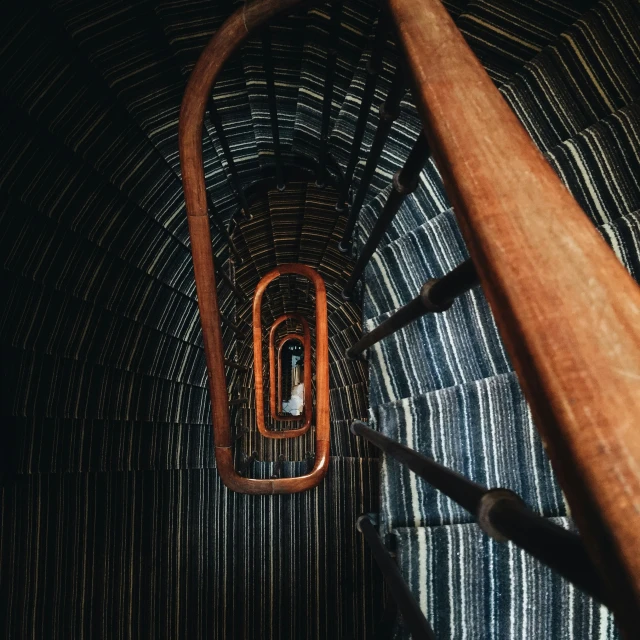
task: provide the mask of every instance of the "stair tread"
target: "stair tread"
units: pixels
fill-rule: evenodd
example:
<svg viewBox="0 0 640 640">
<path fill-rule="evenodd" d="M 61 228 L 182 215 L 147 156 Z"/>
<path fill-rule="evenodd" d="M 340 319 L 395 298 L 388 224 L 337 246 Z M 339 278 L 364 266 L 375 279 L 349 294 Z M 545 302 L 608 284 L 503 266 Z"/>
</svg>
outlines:
<svg viewBox="0 0 640 640">
<path fill-rule="evenodd" d="M 611 247 L 618 258 L 621 262 L 634 278 L 638 282 L 640 282 L 640 212 L 639 210 L 619 218 L 612 223 L 601 225 L 598 229 L 605 240 Z"/>
<path fill-rule="evenodd" d="M 182 636 L 185 607 L 196 606 L 198 613 L 189 624 L 192 637 L 264 638 L 265 621 L 295 638 L 363 638 L 375 625 L 382 601 L 381 578 L 355 524 L 355 515 L 375 508 L 378 482 L 376 460 L 332 458 L 327 475 L 317 488 L 296 495 L 260 496 L 242 495 L 225 489 L 215 469 L 195 470 L 22 475 L 3 486 L 2 521 L 0 536 L 3 552 L 13 559 L 11 572 L 6 575 L 9 611 L 34 598 L 44 588 L 37 567 L 59 566 L 60 579 L 67 589 L 83 591 L 83 598 L 61 598 L 56 611 L 63 620 L 79 620 L 89 603 L 101 603 L 101 616 L 87 616 L 85 630 L 91 638 L 105 637 L 104 625 L 117 630 L 123 622 L 120 598 L 104 598 L 105 588 L 117 581 L 124 593 L 136 594 L 130 603 L 132 620 L 147 620 L 146 630 L 153 638 L 170 632 L 173 638 Z M 36 606 L 27 621 L 10 616 L 2 622 L 9 638 L 23 633 L 38 636 L 37 630 L 51 622 L 47 606 Z M 223 604 L 229 596 L 232 584 L 235 594 L 243 594 L 232 608 Z M 159 614 L 158 597 L 167 601 Z M 166 567 L 181 567 L 181 571 L 168 571 Z M 367 491 L 356 491 L 353 487 L 367 487 Z M 96 565 L 86 559 L 96 557 Z M 106 578 L 104 567 L 111 567 Z M 33 522 L 43 523 L 34 529 Z"/>
<path fill-rule="evenodd" d="M 332 421 L 340 421 L 344 420 L 348 421 L 358 419 L 367 418 L 368 412 L 366 399 L 367 389 L 367 384 L 364 382 L 330 389 L 330 412 Z"/>
<path fill-rule="evenodd" d="M 427 314 L 371 347 L 367 352 L 370 376 L 370 405 L 374 408 L 381 404 L 422 393 L 509 372 L 512 368 L 484 294 L 477 288 L 459 297 L 448 311 L 442 314 Z M 369 319 L 364 327 L 368 332 L 376 325 Z M 390 313 L 381 315 L 377 320 L 381 321 L 389 317 Z"/>
<path fill-rule="evenodd" d="M 634 104 L 628 107 L 621 108 L 567 140 L 552 148 L 545 154 L 547 159 L 566 185 L 582 208 L 596 225 L 612 223 L 617 219 L 640 209 L 640 186 L 636 178 L 640 169 L 640 158 L 633 152 L 634 142 L 640 135 L 640 104 Z"/>
<path fill-rule="evenodd" d="M 303 46 L 302 34 L 304 29 L 305 17 L 293 15 L 269 27 L 274 85 L 273 89 L 276 97 L 279 141 L 283 159 L 290 157 L 296 113 Z M 242 63 L 248 94 L 247 98 L 251 113 L 250 119 L 254 128 L 258 154 L 262 165 L 275 165 L 272 125 L 267 93 L 267 81 L 264 64 L 265 57 L 262 45 L 262 34 L 248 40 L 242 48 Z M 284 64 L 285 58 L 289 64 Z"/>
<path fill-rule="evenodd" d="M 83 12 L 72 2 L 54 5 L 53 12 L 59 16 L 68 31 L 99 74 L 117 95 L 118 101 L 125 107 L 176 172 L 180 173 L 178 151 L 178 118 L 185 82 L 180 69 L 176 63 L 166 42 L 160 43 L 149 24 L 141 20 L 137 5 L 121 6 L 119 11 L 114 11 L 112 5 L 95 5 L 90 12 Z M 203 140 L 203 151 L 208 185 L 214 190 L 216 203 L 221 212 L 235 206 L 235 199 L 227 183 L 226 174 L 209 138 L 205 136 Z M 129 66 L 121 63 L 126 59 L 141 61 L 137 73 L 131 73 Z"/>
<path fill-rule="evenodd" d="M 514 372 L 435 391 L 379 406 L 371 412 L 375 426 L 381 433 L 490 488 L 507 488 L 516 492 L 533 510 L 546 516 L 566 516 L 566 507 L 540 438 L 533 424 L 529 409 Z M 472 521 L 471 515 L 390 457 L 383 457 L 381 514 L 387 527 L 447 524 Z"/>
<path fill-rule="evenodd" d="M 331 5 L 327 4 L 312 8 L 309 12 L 307 25 L 305 29 L 304 45 L 293 139 L 293 148 L 296 153 L 317 158 L 321 130 L 323 85 L 326 67 L 326 51 L 329 45 L 335 47 L 337 55 L 332 98 L 331 121 L 335 122 L 341 105 L 348 91 L 349 85 L 377 11 L 376 4 L 368 0 L 353 0 L 345 4 L 341 17 L 338 38 L 329 44 L 330 10 Z"/>
<path fill-rule="evenodd" d="M 364 274 L 365 288 L 364 318 L 378 324 L 382 314 L 399 308 L 417 296 L 421 287 L 428 279 L 443 276 L 469 257 L 468 252 L 458 226 L 453 210 L 449 209 L 432 219 L 425 222 L 377 251 L 372 257 Z"/>
<path fill-rule="evenodd" d="M 511 79 L 523 65 L 533 58 L 580 17 L 582 6 L 574 8 L 571 3 L 559 4 L 536 1 L 526 4 L 511 2 L 469 2 L 457 17 L 456 23 L 471 48 L 479 59 L 494 82 L 499 85 Z"/>
<path fill-rule="evenodd" d="M 453 638 L 471 637 L 480 638 L 498 638 L 512 640 L 523 638 L 552 638 L 562 640 L 588 639 L 596 637 L 611 640 L 619 637 L 611 613 L 577 589 L 557 574 L 512 544 L 496 543 L 473 524 L 456 525 L 397 529 L 394 536 L 399 568 L 438 638 Z M 570 522 L 565 518 L 553 518 L 556 524 L 568 527 Z M 403 629 L 400 637 L 409 638 L 408 630 Z"/>
<path fill-rule="evenodd" d="M 544 48 L 535 58 L 523 66 L 519 71 L 501 90 L 505 98 L 529 134 L 541 150 L 545 151 L 577 134 L 618 108 L 628 105 L 640 96 L 640 76 L 637 72 L 638 49 L 636 39 L 627 37 L 628 25 L 637 23 L 636 9 L 632 2 L 621 0 L 615 3 L 603 2 L 594 3 L 580 18 L 549 46 Z M 570 68 L 560 61 L 567 59 L 574 60 Z"/>
</svg>

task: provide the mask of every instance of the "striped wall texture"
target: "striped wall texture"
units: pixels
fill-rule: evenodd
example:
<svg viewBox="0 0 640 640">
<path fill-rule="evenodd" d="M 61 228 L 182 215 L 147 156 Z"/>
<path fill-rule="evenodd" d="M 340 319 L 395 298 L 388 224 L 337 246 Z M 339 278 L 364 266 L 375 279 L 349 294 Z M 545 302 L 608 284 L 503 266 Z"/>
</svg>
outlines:
<svg viewBox="0 0 640 640">
<path fill-rule="evenodd" d="M 354 262 L 336 249 L 346 221 L 334 208 L 340 172 L 332 169 L 328 188 L 315 186 L 313 171 L 319 148 L 328 47 L 336 48 L 335 85 L 331 98 L 330 167 L 347 167 L 379 6 L 371 0 L 342 2 L 337 32 L 331 30 L 332 5 L 323 3 L 270 26 L 267 38 L 252 38 L 226 67 L 213 93 L 239 178 L 237 184 L 212 121 L 206 120 L 202 139 L 205 174 L 217 224 L 227 224 L 243 263 L 233 263 L 222 235 L 213 233 L 221 309 L 226 356 L 249 371 L 227 370 L 231 398 L 247 400 L 231 410 L 237 465 L 257 453 L 245 474 L 269 478 L 283 455 L 285 476 L 304 474 L 315 431 L 293 441 L 268 441 L 255 432 L 250 298 L 260 278 L 276 265 L 299 260 L 315 268 L 326 281 L 329 309 L 332 458 L 328 477 L 318 489 L 297 496 L 249 497 L 227 492 L 216 473 L 212 445 L 211 414 L 178 159 L 177 122 L 184 85 L 199 53 L 240 0 L 98 0 L 25 0 L 0 7 L 0 252 L 3 262 L 1 442 L 0 635 L 9 638 L 373 638 L 383 608 L 382 580 L 353 523 L 362 512 L 378 512 L 381 531 L 439 638 L 617 638 L 612 616 L 525 555 L 483 537 L 463 512 L 393 462 L 383 459 L 347 429 L 354 418 L 369 419 L 377 429 L 488 485 L 512 487 L 538 512 L 570 526 L 567 510 L 483 294 L 477 289 L 459 299 L 447 314 L 424 318 L 369 350 L 366 363 L 346 360 L 344 350 L 416 294 L 424 280 L 444 274 L 468 256 L 435 164 L 428 160 L 415 193 L 406 200 L 366 271 L 358 301 L 346 304 L 339 295 Z M 639 186 L 640 8 L 630 0 L 586 1 L 447 0 L 446 7 L 525 127 L 625 266 L 640 277 Z M 379 161 L 356 231 L 356 249 L 364 242 L 421 127 L 409 93 Z M 313 320 L 313 293 L 304 280 L 293 275 L 270 284 L 263 307 L 265 329 L 283 312 L 300 311 Z M 287 190 L 275 190 L 273 144 L 264 65 L 265 39 L 270 41 Z M 355 176 L 358 184 L 377 123 L 378 109 L 398 68 L 398 51 L 388 40 Z M 251 220 L 239 221 L 239 185 L 251 201 Z M 408 637 L 400 620 L 395 635 Z"/>
</svg>

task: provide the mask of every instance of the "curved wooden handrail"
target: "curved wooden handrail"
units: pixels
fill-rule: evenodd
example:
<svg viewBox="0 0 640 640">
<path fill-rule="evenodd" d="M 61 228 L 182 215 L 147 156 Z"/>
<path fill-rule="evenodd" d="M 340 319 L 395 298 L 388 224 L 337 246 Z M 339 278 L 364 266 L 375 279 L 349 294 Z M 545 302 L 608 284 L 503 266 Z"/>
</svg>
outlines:
<svg viewBox="0 0 640 640">
<path fill-rule="evenodd" d="M 313 414 L 311 356 L 311 338 L 307 319 L 300 313 L 292 312 L 279 317 L 272 326 L 269 333 L 269 358 L 270 380 L 270 412 L 273 419 L 280 421 L 297 421 L 304 420 L 302 427 L 306 431 L 310 426 Z M 278 416 L 278 406 L 281 406 L 281 397 L 276 404 L 276 387 L 280 390 L 279 377 L 276 371 L 280 361 L 280 349 L 285 339 L 280 340 L 277 357 L 276 356 L 275 335 L 278 328 L 287 320 L 295 320 L 300 323 L 303 329 L 303 334 L 288 334 L 291 338 L 295 337 L 302 342 L 305 355 L 303 376 L 304 386 L 304 412 L 302 416 Z M 262 372 L 256 371 L 255 375 L 262 377 Z"/>
<path fill-rule="evenodd" d="M 313 269 L 305 264 L 291 263 L 278 266 L 263 277 L 256 287 L 253 303 L 253 332 L 256 408 L 256 420 L 259 432 L 266 437 L 280 439 L 298 437 L 308 431 L 310 423 L 299 428 L 282 431 L 273 431 L 266 428 L 265 422 L 262 368 L 263 364 L 262 353 L 262 300 L 267 287 L 276 278 L 285 274 L 294 274 L 303 276 L 311 281 L 315 290 L 316 369 L 316 429 L 315 438 L 317 447 L 320 440 L 329 440 L 329 387 L 328 326 L 326 289 L 322 277 Z M 309 393 L 311 389 L 311 381 L 309 375 Z M 307 394 L 307 389 L 305 389 L 305 405 Z M 305 367 L 305 385 L 307 380 Z"/>
<path fill-rule="evenodd" d="M 278 364 L 276 374 L 278 378 L 278 406 L 282 406 L 282 386 L 279 381 L 282 374 L 280 370 L 280 366 L 282 355 L 282 350 L 284 346 L 288 341 L 295 340 L 299 342 L 304 346 L 303 337 L 299 334 L 291 333 L 284 336 L 279 342 L 277 348 L 277 354 L 276 359 Z M 303 416 L 278 416 L 273 418 L 284 421 L 304 419 L 306 424 L 307 419 L 307 400 L 306 375 L 304 375 L 304 381 L 305 387 L 304 391 L 305 395 L 304 400 L 304 412 Z M 311 380 L 311 374 L 310 369 L 307 368 L 307 363 L 305 359 L 304 366 L 304 374 L 309 370 L 309 383 Z"/>
<path fill-rule="evenodd" d="M 247 479 L 238 474 L 233 465 L 232 443 L 224 362 L 224 355 L 209 223 L 202 151 L 202 138 L 205 110 L 215 82 L 225 63 L 248 36 L 257 31 L 273 18 L 311 3 L 301 0 L 257 0 L 248 2 L 232 14 L 217 31 L 200 56 L 190 76 L 182 103 L 179 121 L 179 143 L 181 168 L 199 308 L 212 403 L 212 415 L 214 442 L 218 473 L 227 487 L 237 492 L 256 494 L 291 493 L 302 491 L 318 485 L 326 473 L 329 461 L 328 378 L 327 385 L 326 429 L 321 429 L 321 438 L 316 437 L 315 463 L 311 473 L 299 477 L 271 480 Z"/>
<path fill-rule="evenodd" d="M 389 5 L 407 60 L 427 137 L 491 307 L 578 527 L 612 595 L 619 624 L 631 634 L 640 629 L 640 291 L 535 146 L 463 38 L 439 0 L 390 0 Z"/>
</svg>

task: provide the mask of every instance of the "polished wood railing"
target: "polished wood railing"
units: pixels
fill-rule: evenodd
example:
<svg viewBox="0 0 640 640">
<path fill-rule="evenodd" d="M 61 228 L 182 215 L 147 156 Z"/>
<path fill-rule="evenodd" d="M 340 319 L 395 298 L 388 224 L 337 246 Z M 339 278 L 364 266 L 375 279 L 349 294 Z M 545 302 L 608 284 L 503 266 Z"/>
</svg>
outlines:
<svg viewBox="0 0 640 640">
<path fill-rule="evenodd" d="M 621 626 L 631 637 L 640 626 L 640 431 L 635 424 L 640 411 L 640 290 L 614 256 L 523 129 L 468 46 L 439 0 L 389 0 L 388 8 L 407 62 L 408 77 L 396 71 L 348 218 L 340 249 L 346 252 L 377 163 L 409 81 L 425 126 L 406 165 L 394 179 L 394 188 L 343 294 L 348 298 L 406 194 L 412 189 L 430 152 L 439 168 L 472 258 L 448 275 L 383 329 L 364 337 L 349 354 L 353 356 L 423 312 L 444 312 L 452 299 L 479 281 L 488 298 L 557 475 L 566 494 L 591 563 L 604 583 L 598 595 L 613 608 Z M 327 362 L 326 321 L 316 316 L 316 457 L 309 473 L 299 478 L 244 479 L 233 467 L 222 340 L 203 171 L 201 137 L 204 116 L 213 85 L 223 65 L 245 38 L 276 16 L 300 8 L 300 0 L 256 0 L 237 10 L 214 36 L 195 67 L 184 98 L 180 120 L 180 153 L 199 304 L 212 397 L 214 438 L 218 469 L 225 484 L 235 490 L 250 493 L 279 493 L 301 491 L 316 485 L 326 472 L 329 452 L 328 375 L 322 373 L 318 363 Z M 330 96 L 324 100 L 318 182 L 325 180 Z M 255 349 L 255 371 L 262 373 L 262 329 L 254 300 L 254 349 L 258 332 L 260 349 Z M 348 209 L 349 180 L 337 203 L 340 210 Z M 292 268 L 302 265 L 284 265 L 273 271 L 272 279 Z M 316 290 L 316 315 L 319 303 L 326 305 L 326 294 Z M 386 30 L 381 28 L 375 46 L 381 47 Z M 362 141 L 360 134 L 354 141 L 353 158 Z M 271 100 L 273 126 L 277 128 L 277 113 Z M 263 401 L 256 405 L 264 425 Z"/>
<path fill-rule="evenodd" d="M 269 360 L 270 412 L 272 419 L 280 421 L 295 421 L 304 420 L 301 428 L 304 434 L 310 427 L 313 413 L 312 400 L 311 338 L 308 322 L 301 313 L 292 312 L 279 317 L 273 324 L 269 333 Z M 281 347 L 287 340 L 295 337 L 301 341 L 304 354 L 303 374 L 304 392 L 304 411 L 302 416 L 280 415 L 278 408 L 281 404 L 281 393 L 280 376 L 278 371 Z M 277 330 L 285 321 L 294 320 L 302 326 L 302 335 L 291 333 L 281 339 L 277 347 L 275 343 Z M 260 376 L 262 385 L 262 372 L 256 372 L 256 376 Z M 278 393 L 278 399 L 276 399 L 276 389 Z M 254 350 L 256 345 L 254 341 Z"/>
<path fill-rule="evenodd" d="M 307 412 L 312 410 L 311 397 L 311 369 L 310 364 L 311 346 L 307 322 L 302 323 L 305 334 L 305 419 L 301 427 L 277 431 L 266 429 L 264 408 L 263 353 L 262 302 L 266 290 L 270 283 L 282 275 L 293 274 L 302 276 L 308 279 L 314 287 L 315 301 L 316 404 L 315 409 L 316 421 L 315 438 L 317 450 L 329 445 L 329 373 L 327 305 L 326 290 L 323 280 L 315 270 L 304 264 L 293 263 L 280 265 L 265 275 L 259 282 L 254 293 L 253 308 L 253 338 L 255 377 L 256 419 L 258 430 L 265 437 L 281 439 L 297 437 L 306 433 L 309 429 L 311 422 Z M 272 346 L 272 340 L 275 336 L 274 326 L 286 320 L 288 316 L 282 316 L 274 324 L 270 332 L 269 343 L 271 389 L 270 404 L 272 418 L 277 416 L 274 393 L 275 361 Z M 286 314 L 294 318 L 296 314 Z"/>
<path fill-rule="evenodd" d="M 317 485 L 326 474 L 329 460 L 329 375 L 319 377 L 316 386 L 318 397 L 316 409 L 316 446 L 314 466 L 308 474 L 294 478 L 262 479 L 245 478 L 234 468 L 232 447 L 233 443 L 229 413 L 229 400 L 225 372 L 224 350 L 216 285 L 216 274 L 212 249 L 202 151 L 202 137 L 205 112 L 210 102 L 213 87 L 225 63 L 249 35 L 256 32 L 272 18 L 291 11 L 303 4 L 300 0 L 268 0 L 247 3 L 230 16 L 212 38 L 196 63 L 186 88 L 181 109 L 179 125 L 180 160 L 194 267 L 194 272 L 207 366 L 212 407 L 213 432 L 217 469 L 224 484 L 234 491 L 255 494 L 292 493 L 306 490 Z M 319 334 L 316 326 L 317 350 L 322 351 L 327 343 L 325 323 Z M 328 361 L 328 348 L 324 353 Z"/>
<path fill-rule="evenodd" d="M 605 581 L 610 602 L 623 629 L 631 635 L 640 629 L 640 336 L 640 290 L 538 150 L 489 77 L 439 0 L 389 0 L 389 9 L 395 23 L 428 142 L 454 208 L 473 261 L 557 475 L 594 564 Z"/>
</svg>

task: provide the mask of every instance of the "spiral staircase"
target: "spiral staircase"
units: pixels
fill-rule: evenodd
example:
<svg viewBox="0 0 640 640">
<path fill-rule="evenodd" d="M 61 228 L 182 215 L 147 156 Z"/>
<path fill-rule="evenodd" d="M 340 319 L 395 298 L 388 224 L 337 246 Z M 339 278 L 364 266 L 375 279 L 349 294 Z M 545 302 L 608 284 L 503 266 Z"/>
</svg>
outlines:
<svg viewBox="0 0 640 640">
<path fill-rule="evenodd" d="M 5 638 L 340 638 L 409 637 L 403 618 L 395 616 L 378 567 L 355 524 L 358 516 L 369 513 L 438 638 L 618 638 L 611 612 L 513 546 L 484 537 L 468 514 L 348 428 L 355 419 L 367 421 L 380 432 L 490 487 L 509 487 L 545 518 L 571 529 L 571 518 L 484 294 L 478 286 L 460 297 L 446 313 L 426 315 L 371 347 L 364 358 L 348 358 L 345 351 L 414 297 L 427 279 L 442 277 L 470 256 L 432 158 L 377 246 L 353 295 L 341 295 L 422 126 L 411 92 L 404 93 L 364 197 L 353 236 L 341 252 L 351 210 L 335 206 L 347 189 L 353 203 L 380 122 L 379 110 L 404 64 L 392 36 L 377 30 L 379 7 L 373 0 L 348 0 L 305 7 L 270 24 L 266 35 L 252 36 L 223 68 L 203 130 L 203 156 L 220 306 L 236 470 L 248 478 L 293 478 L 312 466 L 315 432 L 285 440 L 267 439 L 257 431 L 251 327 L 253 293 L 260 279 L 280 264 L 303 263 L 318 271 L 328 289 L 331 455 L 327 476 L 315 489 L 294 495 L 245 495 L 226 489 L 215 467 L 210 398 L 178 152 L 178 118 L 187 80 L 204 46 L 241 2 L 29 0 L 2 6 L 0 22 L 0 236 L 5 304 L 0 312 L 2 343 L 2 470 L 0 544 L 0 630 Z M 572 1 L 456 0 L 443 4 L 529 134 L 634 279 L 640 275 L 640 6 L 629 0 Z M 268 287 L 263 310 L 266 327 L 285 313 L 301 312 L 315 335 L 313 291 L 303 277 L 282 276 Z M 376 45 L 381 55 L 353 178 L 348 165 Z"/>
</svg>

